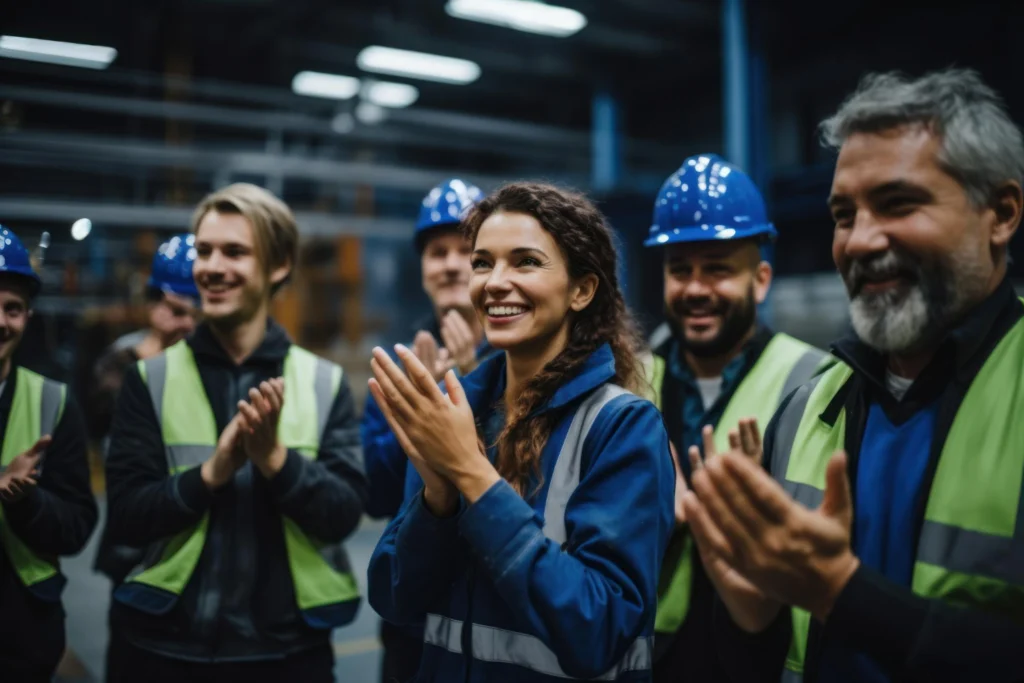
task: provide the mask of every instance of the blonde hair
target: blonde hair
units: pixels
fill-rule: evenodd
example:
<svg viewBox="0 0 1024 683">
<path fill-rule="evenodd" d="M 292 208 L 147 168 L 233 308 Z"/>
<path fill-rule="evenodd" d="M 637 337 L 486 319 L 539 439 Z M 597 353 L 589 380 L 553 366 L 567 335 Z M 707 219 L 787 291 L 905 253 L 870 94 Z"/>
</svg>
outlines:
<svg viewBox="0 0 1024 683">
<path fill-rule="evenodd" d="M 247 219 L 252 226 L 256 253 L 266 275 L 282 265 L 290 264 L 291 269 L 288 276 L 281 282 L 271 286 L 272 293 L 289 280 L 297 265 L 299 244 L 298 226 L 293 214 L 286 204 L 266 189 L 247 183 L 235 183 L 209 194 L 198 205 L 192 217 L 192 233 L 196 232 L 203 218 L 211 211 L 226 214 L 237 214 Z"/>
</svg>

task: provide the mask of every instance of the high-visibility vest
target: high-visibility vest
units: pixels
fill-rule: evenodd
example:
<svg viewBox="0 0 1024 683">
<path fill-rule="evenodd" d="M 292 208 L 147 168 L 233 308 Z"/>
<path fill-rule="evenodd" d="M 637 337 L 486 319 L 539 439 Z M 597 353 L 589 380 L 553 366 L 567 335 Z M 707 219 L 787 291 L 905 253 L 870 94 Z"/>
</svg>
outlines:
<svg viewBox="0 0 1024 683">
<path fill-rule="evenodd" d="M 1024 320 L 1020 321 L 1002 338 L 972 382 L 956 414 L 942 448 L 928 497 L 923 525 L 917 543 L 911 588 L 916 595 L 1011 616 L 1019 621 L 1024 610 L 1024 535 L 1014 529 L 1024 528 L 1024 519 L 1018 519 L 1024 485 L 1024 348 Z M 838 364 L 796 393 L 777 425 L 772 474 L 794 499 L 813 509 L 823 500 L 827 464 L 835 451 L 845 448 L 846 410 L 840 409 L 831 424 L 822 416 L 854 373 L 846 364 Z M 783 681 L 801 682 L 811 618 L 807 611 L 792 608 L 793 634 Z"/>
<path fill-rule="evenodd" d="M 0 454 L 0 468 L 6 468 L 13 459 L 30 448 L 44 435 L 52 435 L 62 415 L 66 397 L 66 386 L 21 367 L 16 367 L 15 391 Z M 37 597 L 49 602 L 58 601 L 63 583 L 57 556 L 41 556 L 27 546 L 5 521 L 2 506 L 0 506 L 0 540 L 11 564 L 23 584 Z M 38 469 L 42 469 L 46 464 L 41 460 Z"/>
<path fill-rule="evenodd" d="M 139 368 L 150 395 L 162 432 L 170 475 L 201 465 L 212 456 L 219 436 L 214 416 L 192 351 L 184 340 L 168 348 L 163 354 L 139 362 Z M 306 622 L 314 628 L 330 629 L 353 621 L 360 601 L 358 587 L 341 544 L 323 544 L 308 536 L 294 521 L 282 515 L 282 528 L 297 604 Z M 342 368 L 292 344 L 284 362 L 285 399 L 278 425 L 278 438 L 284 446 L 315 460 L 333 402 L 341 383 Z M 151 551 L 141 571 L 130 576 L 115 594 L 120 601 L 152 614 L 164 614 L 172 608 L 190 580 L 206 542 L 209 514 L 205 514 L 197 525 L 170 538 Z"/>
<path fill-rule="evenodd" d="M 829 354 L 785 334 L 776 333 L 768 343 L 757 360 L 735 390 L 718 422 L 714 437 L 716 449 L 720 452 L 728 450 L 728 431 L 736 426 L 742 418 L 755 417 L 762 430 L 767 425 L 779 404 L 784 398 L 834 359 Z M 663 581 L 659 596 L 655 627 L 656 633 L 675 633 L 684 622 L 690 605 L 694 548 L 692 535 L 686 534 L 679 560 L 667 584 Z M 664 357 L 654 356 L 650 366 L 650 383 L 655 396 L 654 402 L 660 410 L 666 369 Z M 680 458 L 686 457 L 686 453 L 679 453 Z"/>
</svg>

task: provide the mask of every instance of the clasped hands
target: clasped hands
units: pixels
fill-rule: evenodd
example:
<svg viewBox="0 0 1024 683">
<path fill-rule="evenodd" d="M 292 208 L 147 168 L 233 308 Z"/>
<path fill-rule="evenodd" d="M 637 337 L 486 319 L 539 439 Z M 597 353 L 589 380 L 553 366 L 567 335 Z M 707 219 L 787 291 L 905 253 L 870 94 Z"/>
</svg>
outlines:
<svg viewBox="0 0 1024 683">
<path fill-rule="evenodd" d="M 48 434 L 39 438 L 31 448 L 15 457 L 0 474 L 0 501 L 7 503 L 15 503 L 25 498 L 37 486 L 38 464 L 45 450 L 51 444 L 52 439 Z"/>
<path fill-rule="evenodd" d="M 691 529 L 705 568 L 737 625 L 750 632 L 759 632 L 771 624 L 784 604 L 804 608 L 820 621 L 825 621 L 841 591 L 860 564 L 851 549 L 852 504 L 844 451 L 836 452 L 828 464 L 823 503 L 814 511 L 797 502 L 761 467 L 762 447 L 756 419 L 745 419 L 729 433 L 729 450 L 717 454 L 710 426 L 703 428 L 704 461 L 695 445 L 689 452 L 694 490 L 682 492 L 685 519 Z"/>
<path fill-rule="evenodd" d="M 395 345 L 396 352 L 405 367 L 405 372 L 379 347 L 374 349 L 371 367 L 374 377 L 368 381 L 370 390 L 404 452 L 424 482 L 424 502 L 436 516 L 448 516 L 457 511 L 460 493 L 472 504 L 501 478 L 485 455 L 478 437 L 474 416 L 463 389 L 454 372 L 449 368 L 443 376 L 447 393 L 442 392 L 432 374 L 414 353 L 402 345 Z"/>
<path fill-rule="evenodd" d="M 237 405 L 238 411 L 219 437 L 214 453 L 201 467 L 202 478 L 210 489 L 216 489 L 228 483 L 247 460 L 252 462 L 265 478 L 270 479 L 281 470 L 287 457 L 287 449 L 278 441 L 277 429 L 284 400 L 284 379 L 279 377 L 262 382 L 256 387 L 249 390 L 248 401 L 239 401 Z"/>
</svg>

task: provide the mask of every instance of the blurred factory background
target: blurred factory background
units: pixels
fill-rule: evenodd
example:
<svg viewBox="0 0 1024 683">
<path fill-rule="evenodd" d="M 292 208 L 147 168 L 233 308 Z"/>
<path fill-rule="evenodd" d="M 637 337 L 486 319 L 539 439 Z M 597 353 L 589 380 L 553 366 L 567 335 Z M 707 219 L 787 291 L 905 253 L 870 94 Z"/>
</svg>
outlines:
<svg viewBox="0 0 1024 683">
<path fill-rule="evenodd" d="M 299 276 L 277 299 L 274 314 L 300 344 L 343 363 L 359 396 L 365 392 L 368 351 L 374 344 L 408 339 L 408 323 L 427 309 L 411 239 L 413 221 L 423 194 L 446 177 L 456 174 L 489 190 L 510 179 L 535 178 L 576 186 L 597 199 L 621 237 L 627 297 L 650 330 L 660 311 L 661 269 L 641 247 L 658 186 L 690 154 L 715 151 L 748 170 L 763 189 L 780 236 L 775 253 L 777 280 L 766 312 L 775 327 L 824 345 L 846 325 L 846 299 L 830 259 L 832 224 L 825 204 L 834 160 L 818 143 L 815 127 L 868 70 L 901 69 L 914 74 L 954 64 L 973 67 L 1006 98 L 1014 119 L 1024 123 L 1024 93 L 1017 83 L 1022 2 L 917 3 L 888 0 L 552 0 L 561 10 L 527 0 L 102 0 L 3 2 L 0 19 L 0 220 L 34 248 L 49 233 L 42 273 L 46 287 L 22 351 L 24 364 L 71 383 L 80 396 L 97 353 L 117 336 L 142 326 L 144 282 L 155 246 L 171 232 L 187 230 L 193 205 L 207 192 L 233 181 L 257 182 L 281 196 L 297 213 L 304 239 Z M 1020 277 L 1024 255 L 1017 239 L 1015 276 Z"/>
</svg>

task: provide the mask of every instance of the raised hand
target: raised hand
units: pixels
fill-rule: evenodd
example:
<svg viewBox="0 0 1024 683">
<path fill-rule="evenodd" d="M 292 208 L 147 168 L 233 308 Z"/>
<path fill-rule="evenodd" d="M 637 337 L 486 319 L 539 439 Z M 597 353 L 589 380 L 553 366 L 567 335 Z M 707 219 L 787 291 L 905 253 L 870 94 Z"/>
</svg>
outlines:
<svg viewBox="0 0 1024 683">
<path fill-rule="evenodd" d="M 277 430 L 284 399 L 284 379 L 279 377 L 261 383 L 258 388 L 252 388 L 249 392 L 249 401 L 239 401 L 238 406 L 241 431 L 241 442 L 246 456 L 260 471 L 265 477 L 270 478 L 283 467 L 287 454 L 285 447 L 278 442 Z"/>
<path fill-rule="evenodd" d="M 441 334 L 448 356 L 464 377 L 477 367 L 476 344 L 473 333 L 469 325 L 459 312 L 453 310 L 446 314 L 441 322 Z"/>
<path fill-rule="evenodd" d="M 210 490 L 214 490 L 228 483 L 237 471 L 246 461 L 245 453 L 241 443 L 240 417 L 236 414 L 220 435 L 217 445 L 213 454 L 201 467 L 201 475 L 204 482 Z"/>
<path fill-rule="evenodd" d="M 413 353 L 420 361 L 432 376 L 435 382 L 440 382 L 448 370 L 455 366 L 455 362 L 447 348 L 439 348 L 437 342 L 429 332 L 420 330 L 414 338 Z"/>
</svg>

